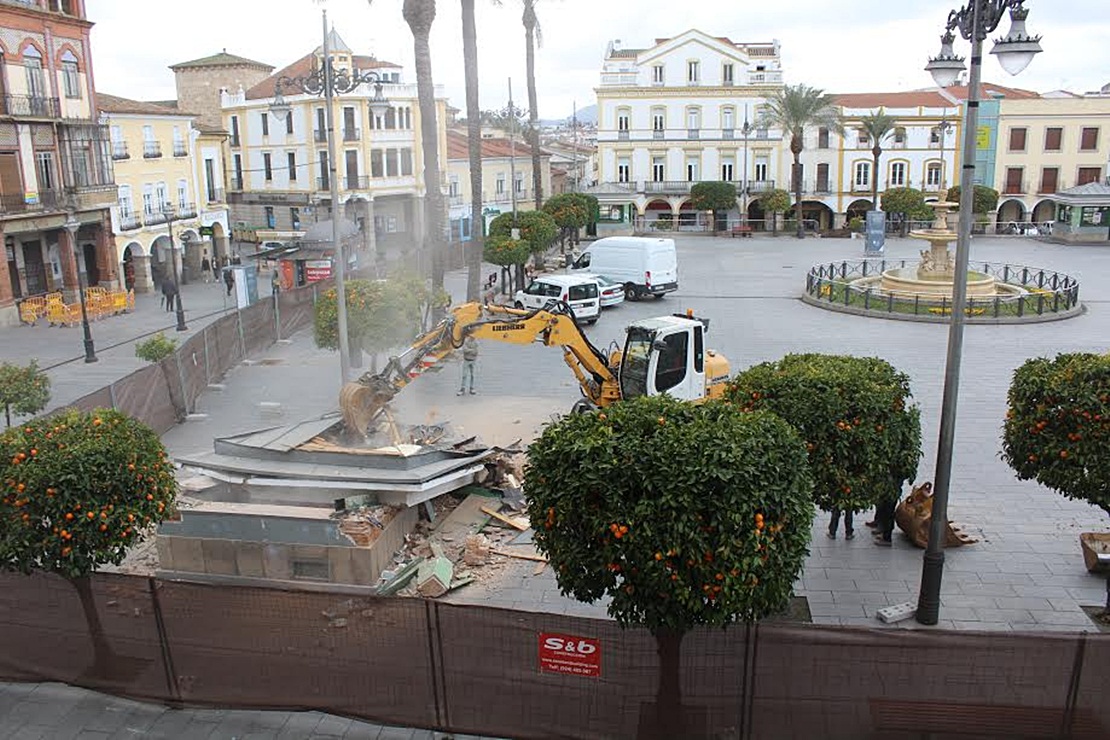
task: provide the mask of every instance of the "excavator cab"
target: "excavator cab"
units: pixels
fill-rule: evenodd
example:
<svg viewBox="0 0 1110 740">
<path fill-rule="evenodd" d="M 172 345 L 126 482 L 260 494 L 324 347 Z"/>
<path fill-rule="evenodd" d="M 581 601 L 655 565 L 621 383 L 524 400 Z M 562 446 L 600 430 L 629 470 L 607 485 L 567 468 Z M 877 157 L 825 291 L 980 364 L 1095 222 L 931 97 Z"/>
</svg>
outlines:
<svg viewBox="0 0 1110 740">
<path fill-rule="evenodd" d="M 704 337 L 709 322 L 689 315 L 675 315 L 638 321 L 628 327 L 625 346 L 621 356 L 619 379 L 622 399 L 629 399 L 645 395 L 653 396 L 666 393 L 679 400 L 698 401 L 707 397 L 710 385 L 707 381 L 707 356 Z M 724 377 L 728 372 L 726 363 Z"/>
</svg>

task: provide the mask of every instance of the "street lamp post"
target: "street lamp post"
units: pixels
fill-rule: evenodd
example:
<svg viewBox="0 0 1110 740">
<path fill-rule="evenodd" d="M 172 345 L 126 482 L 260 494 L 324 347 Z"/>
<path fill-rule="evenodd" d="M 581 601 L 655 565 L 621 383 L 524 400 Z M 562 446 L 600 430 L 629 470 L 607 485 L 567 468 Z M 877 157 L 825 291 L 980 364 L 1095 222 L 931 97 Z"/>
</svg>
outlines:
<svg viewBox="0 0 1110 740">
<path fill-rule="evenodd" d="M 945 145 L 947 133 L 952 127 L 952 123 L 943 117 L 936 127 L 938 132 L 940 148 L 940 164 L 941 168 L 940 177 L 939 188 L 941 195 L 941 199 L 946 199 L 947 185 L 947 167 L 945 157 Z"/>
<path fill-rule="evenodd" d="M 741 130 L 743 137 L 744 144 L 743 151 L 743 175 L 741 179 L 742 202 L 740 218 L 741 224 L 746 224 L 748 201 L 748 140 L 752 127 L 748 118 L 748 109 L 745 103 L 744 114 L 744 121 Z"/>
<path fill-rule="evenodd" d="M 172 226 L 174 219 L 173 207 L 167 203 L 163 205 L 162 212 L 166 219 L 168 232 L 170 260 L 175 289 L 176 331 L 181 332 L 189 330 L 185 322 L 185 317 L 181 295 L 179 276 L 175 251 Z M 182 234 L 183 248 L 183 257 L 187 248 L 189 239 L 187 234 Z"/>
<path fill-rule="evenodd" d="M 334 66 L 330 54 L 326 8 L 322 13 L 322 64 L 315 64 L 311 72 L 301 77 L 280 76 L 275 85 L 275 97 L 269 107 L 271 112 L 282 121 L 291 113 L 291 107 L 282 97 L 282 89 L 287 88 L 315 96 L 323 95 L 326 103 L 328 174 L 331 204 L 332 232 L 337 300 L 337 328 L 340 357 L 341 383 L 346 383 L 350 376 L 350 357 L 345 286 L 346 254 L 340 238 L 338 181 L 335 150 L 334 97 L 336 93 L 342 94 L 352 92 L 364 83 L 374 84 L 376 96 L 368 102 L 372 115 L 383 114 L 389 107 L 389 102 L 382 94 L 383 77 L 374 71 L 352 71 Z M 372 223 L 365 226 L 372 229 Z"/>
<path fill-rule="evenodd" d="M 928 545 L 924 557 L 916 619 L 920 624 L 933 625 L 938 623 L 949 493 L 966 301 L 966 288 L 972 221 L 976 139 L 981 77 L 982 45 L 988 34 L 995 30 L 1008 9 L 1011 17 L 1011 30 L 1007 36 L 996 41 L 991 53 L 997 55 L 1001 66 L 1012 75 L 1020 73 L 1040 50 L 1039 37 L 1029 36 L 1024 27 L 1028 12 L 1023 6 L 1025 0 L 970 0 L 965 7 L 950 12 L 940 54 L 930 60 L 926 68 L 940 87 L 945 88 L 953 84 L 964 69 L 963 59 L 953 53 L 954 30 L 972 44 L 963 144 L 959 220 L 950 324 Z"/>
<path fill-rule="evenodd" d="M 85 286 L 85 271 L 78 267 L 77 273 L 84 339 L 85 363 L 94 363 L 99 360 L 95 353 L 94 343 L 91 333 L 91 329 L 88 319 L 87 312 Z M 78 265 L 77 241 L 76 236 L 81 224 L 77 219 L 75 213 L 70 212 L 63 226 L 70 236 L 70 247 L 72 251 L 75 265 Z"/>
</svg>

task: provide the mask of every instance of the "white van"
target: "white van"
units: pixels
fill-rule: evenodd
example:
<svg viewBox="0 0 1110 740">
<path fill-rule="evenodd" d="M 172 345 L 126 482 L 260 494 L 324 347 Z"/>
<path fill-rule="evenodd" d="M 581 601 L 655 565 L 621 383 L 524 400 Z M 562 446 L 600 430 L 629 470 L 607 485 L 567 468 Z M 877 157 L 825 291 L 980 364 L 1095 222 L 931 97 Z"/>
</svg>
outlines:
<svg viewBox="0 0 1110 740">
<path fill-rule="evenodd" d="M 535 278 L 525 289 L 516 292 L 514 298 L 514 306 L 519 309 L 541 309 L 550 301 L 561 301 L 569 305 L 576 319 L 592 324 L 596 322 L 601 313 L 599 285 L 594 276 L 574 275 L 546 275 Z"/>
<path fill-rule="evenodd" d="M 624 285 L 626 296 L 629 300 L 636 301 L 652 295 L 658 298 L 677 289 L 678 284 L 677 263 L 677 254 L 674 240 L 669 238 L 657 238 L 616 236 L 603 238 L 595 241 L 584 250 L 571 265 L 571 271 L 585 271 L 603 276 Z"/>
</svg>

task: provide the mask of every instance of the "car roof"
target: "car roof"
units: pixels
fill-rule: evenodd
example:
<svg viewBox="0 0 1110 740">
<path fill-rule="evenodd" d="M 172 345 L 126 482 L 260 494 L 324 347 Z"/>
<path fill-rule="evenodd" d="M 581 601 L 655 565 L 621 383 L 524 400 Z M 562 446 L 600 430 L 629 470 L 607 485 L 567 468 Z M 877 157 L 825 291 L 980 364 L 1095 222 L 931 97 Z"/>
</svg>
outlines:
<svg viewBox="0 0 1110 740">
<path fill-rule="evenodd" d="M 592 275 L 581 275 L 583 274 L 567 275 L 554 274 L 552 275 L 544 275 L 536 277 L 536 281 L 541 281 L 563 286 L 579 285 L 585 283 L 593 282 L 596 276 Z"/>
</svg>

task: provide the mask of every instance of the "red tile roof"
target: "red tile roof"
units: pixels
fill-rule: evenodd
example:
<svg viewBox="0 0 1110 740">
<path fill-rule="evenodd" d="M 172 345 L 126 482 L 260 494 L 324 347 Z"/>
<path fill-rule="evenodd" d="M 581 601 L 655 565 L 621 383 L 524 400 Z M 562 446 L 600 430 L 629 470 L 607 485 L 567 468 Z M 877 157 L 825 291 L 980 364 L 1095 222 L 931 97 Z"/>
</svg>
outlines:
<svg viewBox="0 0 1110 740">
<path fill-rule="evenodd" d="M 97 110 L 108 113 L 177 116 L 190 116 L 197 115 L 176 108 L 176 101 L 172 101 L 175 107 L 156 102 L 139 101 L 116 96 L 101 92 L 96 92 Z"/>
<path fill-rule="evenodd" d="M 843 107 L 854 108 L 876 108 L 882 106 L 896 108 L 929 107 L 951 107 L 952 103 L 934 89 L 891 92 L 834 94 L 836 102 Z M 989 99 L 1000 96 L 1010 99 L 1027 99 L 1040 97 L 1038 93 L 1026 90 L 1006 87 L 990 83 L 982 83 L 980 88 L 981 92 L 980 99 Z M 968 93 L 967 85 L 947 87 L 948 93 L 959 100 L 965 100 Z"/>
<path fill-rule="evenodd" d="M 279 77 L 302 77 L 311 73 L 314 65 L 315 53 L 311 52 L 251 87 L 245 92 L 246 100 L 273 98 L 276 84 Z M 352 55 L 353 66 L 359 70 L 365 70 L 387 68 L 400 69 L 400 65 L 367 56 Z"/>
<path fill-rule="evenodd" d="M 481 155 L 482 159 L 507 158 L 512 154 L 518 157 L 531 157 L 532 151 L 529 145 L 520 139 L 510 143 L 510 139 L 500 138 L 482 138 L 481 143 Z M 469 148 L 467 135 L 453 130 L 447 130 L 447 153 L 448 159 L 469 159 Z"/>
</svg>

